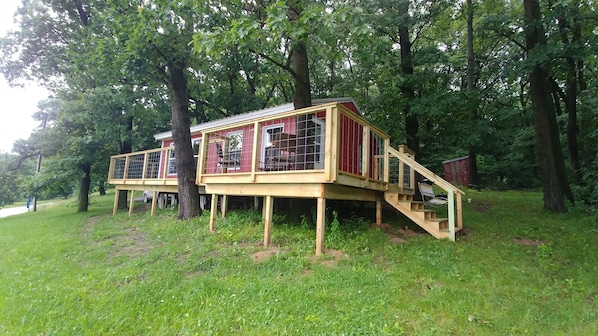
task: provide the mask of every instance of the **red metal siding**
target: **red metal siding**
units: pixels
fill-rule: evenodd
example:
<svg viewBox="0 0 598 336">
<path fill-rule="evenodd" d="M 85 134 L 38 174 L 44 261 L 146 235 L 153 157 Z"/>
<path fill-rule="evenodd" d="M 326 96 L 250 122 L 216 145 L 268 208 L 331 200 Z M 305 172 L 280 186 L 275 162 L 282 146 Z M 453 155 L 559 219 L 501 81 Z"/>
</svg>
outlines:
<svg viewBox="0 0 598 336">
<path fill-rule="evenodd" d="M 344 102 L 340 104 L 358 115 L 361 115 L 359 111 L 355 105 L 354 103 L 350 102 Z"/>
<path fill-rule="evenodd" d="M 357 175 L 361 175 L 361 150 L 363 143 L 363 126 L 353 120 L 345 115 L 341 114 L 340 119 L 339 151 L 339 168 L 341 171 Z"/>
<path fill-rule="evenodd" d="M 443 164 L 444 175 L 444 179 L 455 184 L 465 186 L 469 186 L 470 182 L 469 169 L 469 157 L 467 156 L 465 157 L 457 158 L 452 160 L 444 161 Z"/>
</svg>

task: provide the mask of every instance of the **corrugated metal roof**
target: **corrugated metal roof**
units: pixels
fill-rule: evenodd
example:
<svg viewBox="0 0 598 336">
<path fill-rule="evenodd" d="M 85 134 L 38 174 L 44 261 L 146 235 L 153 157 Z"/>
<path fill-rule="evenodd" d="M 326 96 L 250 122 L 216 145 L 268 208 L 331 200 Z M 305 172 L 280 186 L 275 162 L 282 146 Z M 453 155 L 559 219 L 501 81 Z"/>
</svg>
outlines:
<svg viewBox="0 0 598 336">
<path fill-rule="evenodd" d="M 191 134 L 198 133 L 206 129 L 218 127 L 226 125 L 274 115 L 294 110 L 294 106 L 293 103 L 288 103 L 259 110 L 252 111 L 225 118 L 212 121 L 197 125 L 194 125 L 190 127 Z M 317 99 L 312 101 L 312 105 L 322 105 L 327 103 L 336 102 L 342 103 L 349 102 L 353 103 L 356 107 L 358 111 L 360 111 L 354 99 L 349 97 Z M 172 138 L 172 131 L 166 131 L 154 135 L 155 140 L 163 141 Z"/>
</svg>

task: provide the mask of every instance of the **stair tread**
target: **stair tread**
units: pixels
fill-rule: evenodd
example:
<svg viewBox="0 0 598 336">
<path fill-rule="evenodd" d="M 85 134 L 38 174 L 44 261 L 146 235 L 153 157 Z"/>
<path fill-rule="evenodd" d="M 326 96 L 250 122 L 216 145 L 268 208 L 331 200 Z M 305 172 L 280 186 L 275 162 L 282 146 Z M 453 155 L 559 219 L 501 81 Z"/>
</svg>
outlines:
<svg viewBox="0 0 598 336">
<path fill-rule="evenodd" d="M 425 209 L 417 209 L 412 211 L 416 212 L 420 212 L 433 213 L 437 212 L 435 210 Z"/>
<path fill-rule="evenodd" d="M 429 219 L 425 219 L 428 221 L 440 222 L 444 221 L 448 221 L 448 218 L 431 218 Z"/>
</svg>

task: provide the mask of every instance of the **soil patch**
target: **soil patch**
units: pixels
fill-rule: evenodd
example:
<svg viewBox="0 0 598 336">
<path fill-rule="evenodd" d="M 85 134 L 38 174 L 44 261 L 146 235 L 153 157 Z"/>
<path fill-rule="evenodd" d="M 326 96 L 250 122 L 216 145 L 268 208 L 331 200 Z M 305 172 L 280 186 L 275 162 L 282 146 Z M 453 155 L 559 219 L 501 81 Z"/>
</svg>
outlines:
<svg viewBox="0 0 598 336">
<path fill-rule="evenodd" d="M 339 250 L 331 249 L 326 249 L 323 254 L 324 255 L 318 256 L 312 256 L 309 260 L 313 263 L 318 263 L 328 267 L 335 267 L 341 259 L 348 259 L 349 255 Z"/>
<path fill-rule="evenodd" d="M 489 203 L 481 202 L 473 200 L 471 204 L 472 204 L 472 206 L 476 211 L 484 213 L 489 211 L 490 209 L 491 211 L 491 206 Z"/>
<path fill-rule="evenodd" d="M 136 227 L 126 229 L 126 235 L 118 237 L 115 246 L 116 254 L 120 255 L 124 255 L 128 256 L 132 258 L 140 256 L 148 253 L 152 248 L 152 247 L 146 239 L 144 234 Z"/>
<path fill-rule="evenodd" d="M 388 234 L 392 234 L 393 232 L 393 227 L 386 223 L 376 224 L 378 223 L 372 223 L 370 226 L 371 229 L 378 229 L 378 228 L 382 231 Z"/>
<path fill-rule="evenodd" d="M 108 216 L 109 215 L 105 215 L 101 216 L 95 216 L 88 218 L 83 230 L 83 234 L 86 238 L 91 239 L 92 234 L 94 225 L 101 219 Z"/>
<path fill-rule="evenodd" d="M 399 244 L 405 243 L 407 242 L 406 239 L 396 236 L 392 236 L 390 240 L 392 243 Z"/>
<path fill-rule="evenodd" d="M 401 229 L 397 230 L 397 233 L 401 235 L 405 238 L 408 238 L 418 236 L 423 234 L 421 233 L 419 233 L 412 230 L 407 227 L 403 228 L 405 229 Z"/>
<path fill-rule="evenodd" d="M 514 243 L 521 246 L 538 246 L 546 243 L 544 241 L 534 240 L 532 239 L 519 237 L 519 238 L 512 239 Z"/>
<path fill-rule="evenodd" d="M 277 247 L 270 247 L 265 250 L 256 252 L 256 253 L 251 254 L 251 259 L 256 263 L 261 263 L 280 252 L 280 249 Z"/>
<path fill-rule="evenodd" d="M 377 224 L 373 222 L 370 226 L 370 229 L 379 229 L 388 235 L 391 242 L 395 244 L 399 244 L 406 243 L 408 238 L 421 235 L 422 234 L 414 231 L 410 229 L 406 226 L 404 229 L 400 229 L 396 230 L 393 227 L 386 223 Z"/>
</svg>

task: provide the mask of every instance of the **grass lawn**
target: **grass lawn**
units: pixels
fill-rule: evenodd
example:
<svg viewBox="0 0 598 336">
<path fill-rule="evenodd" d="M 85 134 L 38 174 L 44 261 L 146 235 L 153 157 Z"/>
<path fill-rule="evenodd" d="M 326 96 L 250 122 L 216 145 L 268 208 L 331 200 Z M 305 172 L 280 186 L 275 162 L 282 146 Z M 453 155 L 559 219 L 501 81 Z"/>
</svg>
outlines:
<svg viewBox="0 0 598 336">
<path fill-rule="evenodd" d="M 407 224 L 398 217 L 389 223 L 392 227 L 370 228 L 370 222 L 357 218 L 336 221 L 332 217 L 326 228 L 327 255 L 315 258 L 315 228 L 305 225 L 287 225 L 280 216 L 275 216 L 271 249 L 262 249 L 263 231 L 259 213 L 248 211 L 230 211 L 227 219 L 217 221 L 217 233 L 208 232 L 208 213 L 194 220 L 177 221 L 173 210 L 163 209 L 153 218 L 146 212 L 137 212 L 130 218 L 125 211 L 111 217 L 112 197 L 93 197 L 89 213 L 77 214 L 71 201 L 56 202 L 31 213 L 0 219 L 0 334 L 13 335 L 370 335 L 598 335 L 598 221 L 575 210 L 563 216 L 542 212 L 541 193 L 477 191 L 468 190 L 465 199 L 472 198 L 472 203 L 464 203 L 464 222 L 469 233 L 455 242 L 435 240 L 432 236 L 401 229 Z"/>
</svg>

